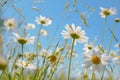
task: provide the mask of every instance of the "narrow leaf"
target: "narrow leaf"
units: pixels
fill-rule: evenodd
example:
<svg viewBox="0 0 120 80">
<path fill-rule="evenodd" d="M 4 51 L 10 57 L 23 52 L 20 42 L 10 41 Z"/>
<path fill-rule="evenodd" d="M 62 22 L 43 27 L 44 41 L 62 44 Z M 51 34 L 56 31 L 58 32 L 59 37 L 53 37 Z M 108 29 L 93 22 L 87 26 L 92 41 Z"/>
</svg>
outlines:
<svg viewBox="0 0 120 80">
<path fill-rule="evenodd" d="M 110 31 L 112 35 L 112 36 L 117 43 L 118 41 L 118 40 L 114 34 L 114 33 L 108 26 L 108 28 Z"/>
<path fill-rule="evenodd" d="M 80 17 L 85 25 L 87 26 L 85 27 L 89 27 L 88 24 L 87 19 L 85 17 L 84 13 L 82 13 L 81 12 Z"/>
<path fill-rule="evenodd" d="M 64 10 L 65 12 L 66 10 L 69 6 L 70 3 L 68 1 L 65 5 Z"/>
</svg>

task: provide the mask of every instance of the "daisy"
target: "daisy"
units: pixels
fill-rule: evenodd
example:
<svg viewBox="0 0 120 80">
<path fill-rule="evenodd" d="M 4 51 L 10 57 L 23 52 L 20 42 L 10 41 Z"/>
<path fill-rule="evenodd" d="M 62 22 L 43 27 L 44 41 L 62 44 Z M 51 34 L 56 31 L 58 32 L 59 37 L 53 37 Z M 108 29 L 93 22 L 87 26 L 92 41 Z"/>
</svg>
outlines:
<svg viewBox="0 0 120 80">
<path fill-rule="evenodd" d="M 47 36 L 48 34 L 48 32 L 46 30 L 42 29 L 41 28 L 40 32 L 43 36 Z"/>
<path fill-rule="evenodd" d="M 29 63 L 22 60 L 19 60 L 16 62 L 16 66 L 19 67 L 20 67 L 28 69 L 36 69 L 38 68 L 34 65 Z"/>
<path fill-rule="evenodd" d="M 61 48 L 57 48 L 55 52 L 52 53 L 54 54 L 50 54 L 47 58 L 47 59 L 50 63 L 57 64 L 58 62 L 63 63 L 64 55 L 59 56 L 60 52 L 61 52 L 65 49 L 63 47 Z"/>
<path fill-rule="evenodd" d="M 116 23 L 120 22 L 120 19 L 119 18 L 115 18 L 114 20 Z"/>
<path fill-rule="evenodd" d="M 37 55 L 33 52 L 27 52 L 27 53 L 23 55 L 28 61 L 30 61 L 34 60 L 34 59 Z"/>
<path fill-rule="evenodd" d="M 30 37 L 29 36 L 28 34 L 27 37 L 23 38 L 25 37 L 20 37 L 17 33 L 13 33 L 13 34 L 15 37 L 11 39 L 15 42 L 17 42 L 21 44 L 34 44 L 35 40 L 35 37 L 34 36 Z"/>
<path fill-rule="evenodd" d="M 115 43 L 115 48 L 120 48 L 120 44 L 118 42 L 116 45 Z"/>
<path fill-rule="evenodd" d="M 120 65 L 120 56 L 117 56 L 113 58 L 113 60 L 114 64 L 119 65 Z"/>
<path fill-rule="evenodd" d="M 112 8 L 106 8 L 100 7 L 101 11 L 100 14 L 102 18 L 106 18 L 108 16 L 117 14 L 116 13 L 116 9 Z"/>
<path fill-rule="evenodd" d="M 110 51 L 109 56 L 114 57 L 115 57 L 116 53 L 115 51 Z"/>
<path fill-rule="evenodd" d="M 88 52 L 93 50 L 94 47 L 92 43 L 87 43 L 85 44 L 83 49 L 84 53 L 88 53 Z"/>
<path fill-rule="evenodd" d="M 7 68 L 8 64 L 6 59 L 4 55 L 3 57 L 0 58 L 0 70 L 4 70 L 3 71 Z"/>
<path fill-rule="evenodd" d="M 14 29 L 15 25 L 16 27 L 16 22 L 14 18 L 11 18 L 4 21 L 4 26 L 5 26 L 9 29 Z"/>
<path fill-rule="evenodd" d="M 77 26 L 76 30 L 75 28 L 75 24 L 70 25 L 66 24 L 65 29 L 66 27 L 66 32 L 64 29 L 61 34 L 63 35 L 64 39 L 69 39 L 70 38 L 75 39 L 75 44 L 76 42 L 76 41 L 82 43 L 84 43 L 88 41 L 88 37 L 85 36 L 85 34 L 86 34 L 84 30 L 82 30 L 80 26 Z"/>
<path fill-rule="evenodd" d="M 45 58 L 51 55 L 51 51 L 49 51 L 45 49 L 44 49 L 40 52 L 40 56 L 43 58 Z"/>
<path fill-rule="evenodd" d="M 38 18 L 37 16 L 35 21 L 38 22 L 36 23 L 41 25 L 44 26 L 48 26 L 52 24 L 52 20 L 51 19 L 40 15 Z"/>
<path fill-rule="evenodd" d="M 35 29 L 35 25 L 31 23 L 30 23 L 25 26 L 27 30 L 28 29 Z"/>
<path fill-rule="evenodd" d="M 105 70 L 105 66 L 109 64 L 110 60 L 110 56 L 108 56 L 104 54 L 102 54 L 100 50 L 98 51 L 94 50 L 89 53 L 87 53 L 83 54 L 83 57 L 85 60 L 82 66 L 88 68 L 94 72 L 96 71 L 101 72 L 103 72 Z"/>
</svg>

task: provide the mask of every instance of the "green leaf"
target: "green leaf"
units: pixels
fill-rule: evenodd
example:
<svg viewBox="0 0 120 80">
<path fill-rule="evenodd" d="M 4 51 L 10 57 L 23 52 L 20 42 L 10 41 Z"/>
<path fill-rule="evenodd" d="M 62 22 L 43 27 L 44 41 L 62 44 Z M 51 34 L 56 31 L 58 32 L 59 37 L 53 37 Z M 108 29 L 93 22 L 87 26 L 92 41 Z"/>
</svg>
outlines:
<svg viewBox="0 0 120 80">
<path fill-rule="evenodd" d="M 96 10 L 92 7 L 84 4 L 82 5 L 86 7 L 87 7 L 89 10 L 94 11 Z"/>
<path fill-rule="evenodd" d="M 108 28 L 110 31 L 112 35 L 112 36 L 117 43 L 118 41 L 118 40 L 114 34 L 114 33 L 108 26 Z"/>
<path fill-rule="evenodd" d="M 104 49 L 99 45 L 98 44 L 98 48 L 104 53 L 105 53 Z"/>
<path fill-rule="evenodd" d="M 65 12 L 68 7 L 69 7 L 70 3 L 68 1 L 65 5 L 64 10 Z"/>
<path fill-rule="evenodd" d="M 85 25 L 87 26 L 85 27 L 89 27 L 88 24 L 87 19 L 85 17 L 84 13 L 82 13 L 81 12 L 80 17 Z"/>
<path fill-rule="evenodd" d="M 77 2 L 77 0 L 74 0 L 73 5 L 73 7 L 75 7 Z"/>
</svg>

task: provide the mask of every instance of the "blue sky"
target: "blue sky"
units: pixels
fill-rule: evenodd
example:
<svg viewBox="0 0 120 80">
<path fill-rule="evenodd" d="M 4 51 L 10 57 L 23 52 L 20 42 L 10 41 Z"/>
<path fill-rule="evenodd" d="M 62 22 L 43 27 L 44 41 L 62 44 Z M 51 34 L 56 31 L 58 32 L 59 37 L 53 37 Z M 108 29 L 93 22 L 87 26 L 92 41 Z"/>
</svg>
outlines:
<svg viewBox="0 0 120 80">
<path fill-rule="evenodd" d="M 81 26 L 86 32 L 86 34 L 89 38 L 89 42 L 93 41 L 96 36 L 98 40 L 96 43 L 97 44 L 99 44 L 101 40 L 102 28 L 104 21 L 104 19 L 99 15 L 100 11 L 100 7 L 108 8 L 112 7 L 117 9 L 117 15 L 113 16 L 109 16 L 107 19 L 106 27 L 107 26 L 109 26 L 111 29 L 114 25 L 113 19 L 117 17 L 120 18 L 120 9 L 119 5 L 120 1 L 118 0 L 110 0 L 112 1 L 106 0 L 77 0 L 78 2 L 75 7 L 74 9 L 76 9 L 80 12 L 77 13 L 74 11 L 72 9 L 73 0 L 42 0 L 44 1 L 38 4 L 34 4 L 33 1 L 35 0 L 23 0 L 17 1 L 19 0 L 14 0 L 14 4 L 16 7 L 21 9 L 22 13 L 26 18 L 26 22 L 29 23 L 34 23 L 36 26 L 36 28 L 37 29 L 28 31 L 31 35 L 36 35 L 38 32 L 39 26 L 35 21 L 35 17 L 39 16 L 40 15 L 52 18 L 53 22 L 49 27 L 43 27 L 43 29 L 48 30 L 49 34 L 49 37 L 52 37 L 55 31 L 57 26 L 59 27 L 58 32 L 57 30 L 56 37 L 58 39 L 54 40 L 57 42 L 60 39 L 62 35 L 60 34 L 63 29 L 66 29 L 63 27 L 67 24 L 70 24 L 70 26 L 73 22 L 77 27 L 78 25 Z M 8 18 L 10 17 L 17 18 L 15 19 L 21 18 L 11 7 L 11 2 L 9 2 L 9 5 L 4 7 L 4 9 L 6 9 L 4 14 L 4 18 Z M 105 43 L 104 41 L 106 48 L 109 43 L 109 42 L 111 35 L 110 31 L 107 29 L 106 28 L 105 35 Z M 85 15 L 88 21 L 89 28 L 88 28 L 85 26 L 80 18 L 80 13 L 85 13 Z M 115 32 L 115 36 L 116 36 L 119 41 L 120 39 L 120 35 L 119 37 L 120 31 L 119 33 L 120 28 L 120 24 L 118 24 Z M 41 42 L 45 48 L 48 43 L 49 43 L 49 40 L 43 37 L 41 37 Z M 68 6 L 66 13 L 64 10 L 64 7 L 67 2 L 71 3 L 70 4 L 69 8 Z M 33 5 L 34 6 L 40 9 L 41 12 L 38 12 L 32 9 Z M 76 47 L 77 50 L 82 49 L 83 46 L 79 46 L 84 44 L 77 44 Z M 92 7 L 96 11 L 92 11 L 87 8 L 86 6 L 88 6 Z M 67 12 L 70 10 L 72 10 L 71 12 Z M 114 39 L 114 43 L 115 45 L 115 41 Z M 85 6 L 83 5 L 87 5 Z M 24 26 L 23 24 L 22 26 Z"/>
</svg>

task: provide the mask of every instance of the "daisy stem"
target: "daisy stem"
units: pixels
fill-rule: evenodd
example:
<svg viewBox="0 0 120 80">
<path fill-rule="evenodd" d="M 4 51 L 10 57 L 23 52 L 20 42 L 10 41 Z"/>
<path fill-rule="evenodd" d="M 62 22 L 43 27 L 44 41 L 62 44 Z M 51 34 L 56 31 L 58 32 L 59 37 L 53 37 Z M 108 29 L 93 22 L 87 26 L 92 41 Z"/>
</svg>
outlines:
<svg viewBox="0 0 120 80">
<path fill-rule="evenodd" d="M 111 36 L 109 45 L 108 50 L 108 55 L 110 53 L 111 45 L 112 47 L 113 36 Z M 113 34 L 114 32 L 116 27 L 116 23 L 114 23 L 114 27 L 112 28 Z"/>
<path fill-rule="evenodd" d="M 74 46 L 75 39 L 73 39 L 71 52 L 70 55 L 69 63 L 69 67 L 68 70 L 69 68 L 68 73 L 68 80 L 70 80 L 70 74 L 71 66 L 72 58 L 72 54 Z"/>
<path fill-rule="evenodd" d="M 21 48 L 22 54 L 22 61 L 23 59 L 23 50 L 24 44 L 21 44 Z"/>
<path fill-rule="evenodd" d="M 23 59 L 23 50 L 24 44 L 21 44 L 21 49 L 22 47 L 21 51 L 22 49 L 22 61 Z M 23 78 L 23 72 L 24 68 L 22 66 L 22 80 Z"/>
<path fill-rule="evenodd" d="M 107 18 L 105 18 L 104 21 L 102 29 L 102 35 L 101 44 L 103 45 L 105 32 L 105 27 Z"/>
<path fill-rule="evenodd" d="M 101 80 L 103 80 L 104 75 L 104 71 L 101 78 Z"/>
<path fill-rule="evenodd" d="M 93 71 L 91 79 L 92 80 L 96 79 L 95 78 L 95 73 Z"/>
<path fill-rule="evenodd" d="M 41 26 L 38 33 L 38 37 L 36 43 L 37 41 L 36 45 L 36 49 L 37 59 L 37 69 L 39 67 L 38 54 L 39 53 L 37 45 L 40 39 L 40 31 L 42 27 L 43 26 Z"/>
</svg>

